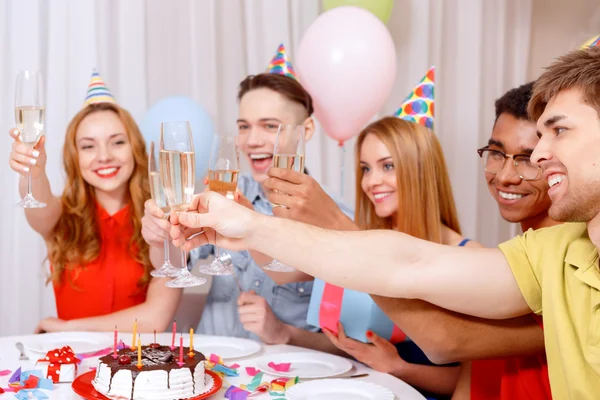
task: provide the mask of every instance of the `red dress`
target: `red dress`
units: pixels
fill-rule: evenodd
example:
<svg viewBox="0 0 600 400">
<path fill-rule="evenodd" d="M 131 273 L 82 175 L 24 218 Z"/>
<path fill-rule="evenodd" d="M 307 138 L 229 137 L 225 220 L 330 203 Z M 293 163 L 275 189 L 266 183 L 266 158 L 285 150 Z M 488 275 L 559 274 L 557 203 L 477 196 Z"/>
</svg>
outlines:
<svg viewBox="0 0 600 400">
<path fill-rule="evenodd" d="M 525 400 L 543 400 L 552 399 L 546 358 L 544 353 L 536 355 L 495 360 L 481 360 L 472 362 L 471 389 L 471 400 L 510 400 L 514 399 Z M 541 320 L 538 316 L 533 315 L 537 322 L 543 327 Z"/>
<path fill-rule="evenodd" d="M 131 220 L 129 204 L 111 217 L 98 203 L 97 208 L 97 216 L 101 239 L 100 255 L 93 261 L 87 265 L 63 272 L 60 283 L 53 283 L 59 319 L 67 320 L 97 316 L 111 313 L 143 303 L 146 298 L 147 287 L 137 285 L 144 273 L 144 266 L 135 260 L 130 249 L 130 240 L 133 234 L 133 226 Z"/>
</svg>

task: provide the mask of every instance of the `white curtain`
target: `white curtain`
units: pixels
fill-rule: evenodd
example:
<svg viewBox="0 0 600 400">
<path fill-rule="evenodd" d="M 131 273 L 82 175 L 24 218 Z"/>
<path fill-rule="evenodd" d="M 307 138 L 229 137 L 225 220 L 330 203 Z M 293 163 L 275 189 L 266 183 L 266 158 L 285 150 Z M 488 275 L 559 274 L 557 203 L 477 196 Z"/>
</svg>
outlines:
<svg viewBox="0 0 600 400">
<path fill-rule="evenodd" d="M 119 101 L 139 122 L 149 106 L 164 96 L 178 94 L 191 96 L 209 111 L 219 131 L 234 131 L 237 112 L 236 86 L 247 74 L 263 72 L 280 42 L 285 42 L 293 58 L 305 30 L 320 13 L 321 5 L 319 0 L 0 0 L 0 168 L 0 184 L 6 195 L 0 198 L 0 335 L 31 332 L 39 319 L 55 313 L 51 286 L 46 286 L 43 264 L 46 254 L 44 243 L 27 225 L 22 211 L 13 207 L 19 199 L 17 188 L 18 176 L 7 167 L 11 142 L 6 130 L 14 124 L 13 110 L 14 80 L 18 69 L 35 68 L 42 70 L 46 82 L 48 173 L 54 193 L 59 195 L 63 188 L 61 149 L 67 122 L 81 107 L 92 68 L 96 66 Z M 432 63 L 437 66 L 436 99 L 436 131 L 443 144 L 465 235 L 491 246 L 508 237 L 516 231 L 501 220 L 486 187 L 475 149 L 487 141 L 493 121 L 493 101 L 506 90 L 525 82 L 528 60 L 532 0 L 397 0 L 388 26 L 396 44 L 398 73 L 391 96 L 379 115 L 392 114 Z M 322 184 L 339 193 L 341 183 L 341 151 L 335 142 L 319 132 L 307 147 L 307 167 Z M 353 140 L 345 148 L 344 200 L 354 203 Z"/>
</svg>

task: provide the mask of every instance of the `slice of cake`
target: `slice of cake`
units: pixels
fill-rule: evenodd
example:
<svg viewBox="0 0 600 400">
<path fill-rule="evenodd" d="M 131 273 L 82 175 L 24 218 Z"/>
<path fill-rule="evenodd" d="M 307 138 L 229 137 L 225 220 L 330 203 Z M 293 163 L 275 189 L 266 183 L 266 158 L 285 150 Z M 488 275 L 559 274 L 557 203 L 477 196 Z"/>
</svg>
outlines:
<svg viewBox="0 0 600 400">
<path fill-rule="evenodd" d="M 111 399 L 151 400 L 184 399 L 190 398 L 198 395 L 204 391 L 205 382 L 204 355 L 196 351 L 192 357 L 188 356 L 189 348 L 183 347 L 183 362 L 181 363 L 179 358 L 180 348 L 173 350 L 169 347 L 153 344 L 149 346 L 142 346 L 141 355 L 142 367 L 138 368 L 138 350 L 133 351 L 128 348 L 118 350 L 118 358 L 114 358 L 112 354 L 100 358 L 98 364 L 95 377 L 92 383 L 96 391 Z"/>
</svg>

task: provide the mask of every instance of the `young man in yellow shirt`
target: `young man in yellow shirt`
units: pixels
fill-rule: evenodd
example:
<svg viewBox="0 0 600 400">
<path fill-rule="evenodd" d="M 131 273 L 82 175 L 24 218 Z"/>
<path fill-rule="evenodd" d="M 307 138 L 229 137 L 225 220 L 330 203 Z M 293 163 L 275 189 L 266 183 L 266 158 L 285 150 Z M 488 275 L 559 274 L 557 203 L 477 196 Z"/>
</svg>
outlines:
<svg viewBox="0 0 600 400">
<path fill-rule="evenodd" d="M 190 209 L 200 213 L 187 212 L 173 218 L 172 237 L 177 245 L 184 243 L 179 224 L 187 226 L 186 236 L 203 228 L 205 233 L 187 242 L 187 249 L 210 242 L 234 250 L 252 248 L 328 282 L 348 288 L 382 296 L 421 299 L 454 311 L 485 318 L 505 319 L 534 312 L 544 316 L 544 333 L 553 397 L 557 399 L 596 399 L 600 393 L 600 271 L 598 261 L 600 242 L 600 47 L 571 52 L 557 60 L 536 82 L 529 106 L 530 115 L 537 123 L 540 139 L 530 159 L 542 169 L 543 177 L 548 183 L 552 205 L 548 212 L 554 220 L 569 223 L 526 233 L 493 249 L 457 248 L 424 241 L 394 231 L 331 231 L 289 220 L 257 214 L 214 193 L 198 194 Z"/>
</svg>

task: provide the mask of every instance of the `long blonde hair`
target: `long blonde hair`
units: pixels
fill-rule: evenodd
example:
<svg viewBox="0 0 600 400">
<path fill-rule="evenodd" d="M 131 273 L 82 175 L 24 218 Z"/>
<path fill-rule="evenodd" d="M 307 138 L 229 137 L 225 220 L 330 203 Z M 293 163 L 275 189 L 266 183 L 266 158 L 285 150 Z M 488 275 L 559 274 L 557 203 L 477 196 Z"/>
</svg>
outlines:
<svg viewBox="0 0 600 400">
<path fill-rule="evenodd" d="M 461 235 L 461 231 L 446 165 L 441 147 L 435 135 L 428 129 L 420 125 L 395 117 L 385 117 L 368 125 L 359 135 L 356 146 L 356 209 L 355 220 L 362 229 L 395 229 L 415 237 L 442 244 L 442 224 Z M 363 143 L 368 134 L 373 134 L 383 142 L 391 154 L 397 180 L 398 207 L 397 212 L 397 227 L 393 226 L 392 217 L 381 218 L 376 215 L 374 206 L 362 189 L 363 172 L 360 163 L 360 151 Z"/>
<path fill-rule="evenodd" d="M 127 111 L 115 104 L 109 103 L 98 103 L 85 106 L 71 121 L 67 129 L 63 151 L 63 162 L 67 177 L 64 191 L 61 197 L 61 216 L 53 231 L 48 243 L 48 258 L 52 266 L 52 273 L 48 281 L 61 282 L 64 271 L 82 267 L 96 259 L 100 252 L 101 240 L 96 212 L 96 199 L 94 188 L 83 179 L 79 166 L 79 159 L 76 144 L 76 133 L 83 119 L 93 113 L 101 111 L 110 111 L 115 113 L 124 125 L 132 150 L 135 166 L 129 181 L 128 197 L 133 227 L 133 235 L 130 242 L 130 250 L 136 261 L 144 266 L 144 274 L 139 283 L 141 287 L 148 283 L 152 266 L 149 255 L 149 247 L 141 235 L 141 221 L 144 211 L 144 201 L 150 197 L 148 174 L 148 159 L 144 139 L 136 123 Z"/>
</svg>

